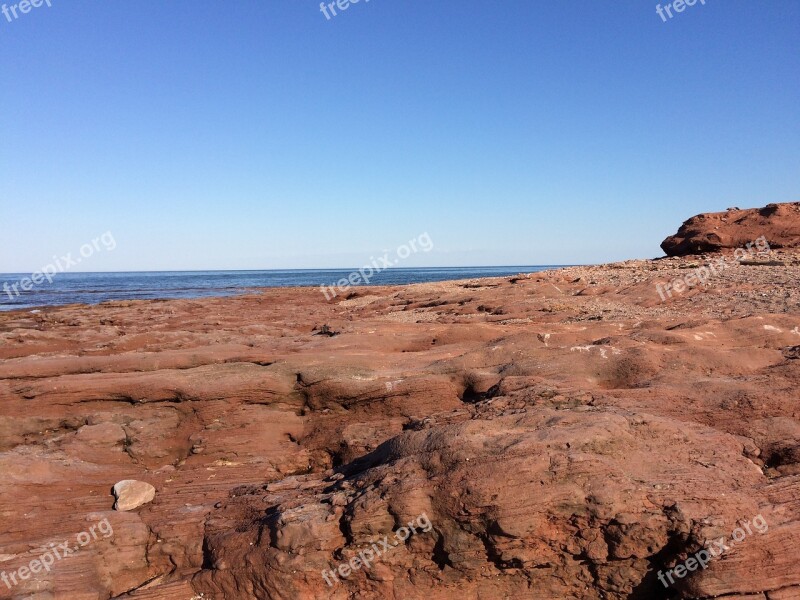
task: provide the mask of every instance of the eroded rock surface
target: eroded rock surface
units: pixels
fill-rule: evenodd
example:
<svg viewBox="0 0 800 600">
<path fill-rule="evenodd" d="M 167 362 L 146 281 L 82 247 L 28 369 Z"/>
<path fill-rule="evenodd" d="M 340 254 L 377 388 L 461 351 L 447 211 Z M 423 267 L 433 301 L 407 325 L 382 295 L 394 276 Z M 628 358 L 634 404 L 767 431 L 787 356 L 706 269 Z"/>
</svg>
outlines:
<svg viewBox="0 0 800 600">
<path fill-rule="evenodd" d="M 800 248 L 800 202 L 791 203 L 771 204 L 759 209 L 746 209 L 732 208 L 720 213 L 706 213 L 695 216 L 683 223 L 676 235 L 666 238 L 660 246 L 668 256 L 683 256 L 730 249 L 747 248 L 762 236 L 772 248 Z"/>
<path fill-rule="evenodd" d="M 395 287 L 358 288 L 351 297 L 328 302 L 318 289 L 270 289 L 251 296 L 158 302 L 121 302 L 0 314 L 0 570 L 12 574 L 61 542 L 77 549 L 43 572 L 0 588 L 0 598 L 189 600 L 198 599 L 424 598 L 693 599 L 720 597 L 759 600 L 800 599 L 800 404 L 800 360 L 800 254 L 777 248 L 757 266 L 735 262 L 704 282 L 663 300 L 657 288 L 715 260 L 713 256 L 637 261 L 500 278 Z M 112 511 L 111 486 L 125 478 L 149 483 L 157 490 L 153 500 L 131 512 Z M 729 551 L 664 588 L 662 576 L 719 537 L 728 540 Z M 328 584 L 322 576 L 385 538 L 391 546 L 372 562 Z M 424 514 L 432 526 L 397 543 L 395 531 Z M 77 544 L 103 518 L 114 532 Z M 746 521 L 751 530 L 740 542 L 731 540 Z M 769 528 L 763 533 L 752 523 L 760 515 Z M 337 336 L 315 335 L 326 324 Z"/>
</svg>

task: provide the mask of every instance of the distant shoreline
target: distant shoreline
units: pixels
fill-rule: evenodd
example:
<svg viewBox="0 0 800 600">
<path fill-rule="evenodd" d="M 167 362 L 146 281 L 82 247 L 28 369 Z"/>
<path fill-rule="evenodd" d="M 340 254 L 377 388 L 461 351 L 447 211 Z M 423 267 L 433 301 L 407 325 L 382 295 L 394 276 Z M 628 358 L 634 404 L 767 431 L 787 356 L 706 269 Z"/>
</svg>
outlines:
<svg viewBox="0 0 800 600">
<path fill-rule="evenodd" d="M 44 283 L 14 297 L 0 293 L 0 312 L 41 309 L 72 304 L 93 305 L 116 300 L 162 300 L 236 296 L 262 289 L 279 288 L 318 288 L 348 275 L 352 269 L 282 269 L 274 270 L 159 271 L 92 273 L 63 273 L 54 278 L 52 284 Z M 564 268 L 572 265 L 515 265 L 486 267 L 452 267 L 392 268 L 380 273 L 370 282 L 355 287 L 392 286 L 508 276 Z M 18 281 L 24 274 L 0 274 L 0 286 Z"/>
</svg>

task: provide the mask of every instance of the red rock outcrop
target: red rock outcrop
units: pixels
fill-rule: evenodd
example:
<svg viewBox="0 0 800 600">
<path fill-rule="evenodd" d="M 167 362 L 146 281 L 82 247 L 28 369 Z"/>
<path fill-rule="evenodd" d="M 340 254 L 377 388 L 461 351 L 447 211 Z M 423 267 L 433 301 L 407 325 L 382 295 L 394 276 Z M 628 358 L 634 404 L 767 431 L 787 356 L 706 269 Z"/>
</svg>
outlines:
<svg viewBox="0 0 800 600">
<path fill-rule="evenodd" d="M 731 208 L 724 212 L 699 214 L 684 222 L 676 234 L 668 237 L 662 242 L 661 247 L 668 256 L 678 256 L 695 255 L 727 249 L 748 248 L 755 245 L 756 240 L 763 237 L 771 248 L 800 248 L 800 202 L 791 203 L 771 204 L 759 209 L 745 209 Z"/>
<path fill-rule="evenodd" d="M 64 541 L 77 549 L 48 568 L 7 586 L 0 578 L 0 598 L 194 600 L 365 598 L 707 599 L 787 600 L 800 598 L 797 546 L 800 541 L 800 290 L 800 253 L 775 249 L 752 263 L 734 261 L 705 280 L 665 296 L 658 287 L 685 277 L 719 257 L 701 256 L 572 268 L 513 277 L 396 287 L 359 288 L 352 298 L 327 302 L 318 289 L 268 289 L 257 295 L 162 302 L 119 302 L 0 314 L 0 572 L 15 574 Z M 154 500 L 129 512 L 113 511 L 112 485 L 128 478 L 155 486 Z M 710 541 L 725 538 L 729 551 L 680 577 L 675 572 Z M 329 574 L 374 544 L 383 552 L 346 576 Z M 76 547 L 77 541 L 105 518 L 114 531 Z M 418 531 L 400 542 L 399 530 L 415 523 Z M 326 323 L 338 336 L 314 335 Z M 666 588 L 658 577 L 674 573 Z"/>
</svg>

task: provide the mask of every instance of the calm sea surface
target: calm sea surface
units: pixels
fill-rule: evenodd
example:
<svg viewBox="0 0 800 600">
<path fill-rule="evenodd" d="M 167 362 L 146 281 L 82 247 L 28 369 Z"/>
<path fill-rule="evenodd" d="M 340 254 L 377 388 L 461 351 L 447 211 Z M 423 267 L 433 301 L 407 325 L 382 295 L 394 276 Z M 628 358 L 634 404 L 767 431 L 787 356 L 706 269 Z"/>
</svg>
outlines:
<svg viewBox="0 0 800 600">
<path fill-rule="evenodd" d="M 261 287 L 312 286 L 331 285 L 343 278 L 348 278 L 353 269 L 336 270 L 207 271 L 171 272 L 88 273 L 58 273 L 51 284 L 45 281 L 29 290 L 16 295 L 11 286 L 31 274 L 0 274 L 0 311 L 76 303 L 94 304 L 110 300 L 192 298 L 233 295 L 250 292 Z M 369 285 L 392 285 L 511 275 L 559 268 L 555 266 L 510 266 L 506 267 L 389 268 L 375 275 Z"/>
</svg>

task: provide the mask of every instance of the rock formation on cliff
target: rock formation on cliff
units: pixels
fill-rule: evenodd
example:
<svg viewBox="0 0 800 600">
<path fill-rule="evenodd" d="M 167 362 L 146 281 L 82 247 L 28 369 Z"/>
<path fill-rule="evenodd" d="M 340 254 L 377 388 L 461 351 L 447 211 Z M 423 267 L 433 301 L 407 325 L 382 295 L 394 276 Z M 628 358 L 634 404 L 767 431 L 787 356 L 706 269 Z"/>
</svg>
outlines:
<svg viewBox="0 0 800 600">
<path fill-rule="evenodd" d="M 724 212 L 700 214 L 684 222 L 676 234 L 668 237 L 662 242 L 661 247 L 668 256 L 679 256 L 694 255 L 726 249 L 744 248 L 754 243 L 756 239 L 764 237 L 771 248 L 800 248 L 800 202 L 793 203 L 771 204 L 759 209 L 746 209 L 730 208 Z"/>
</svg>

